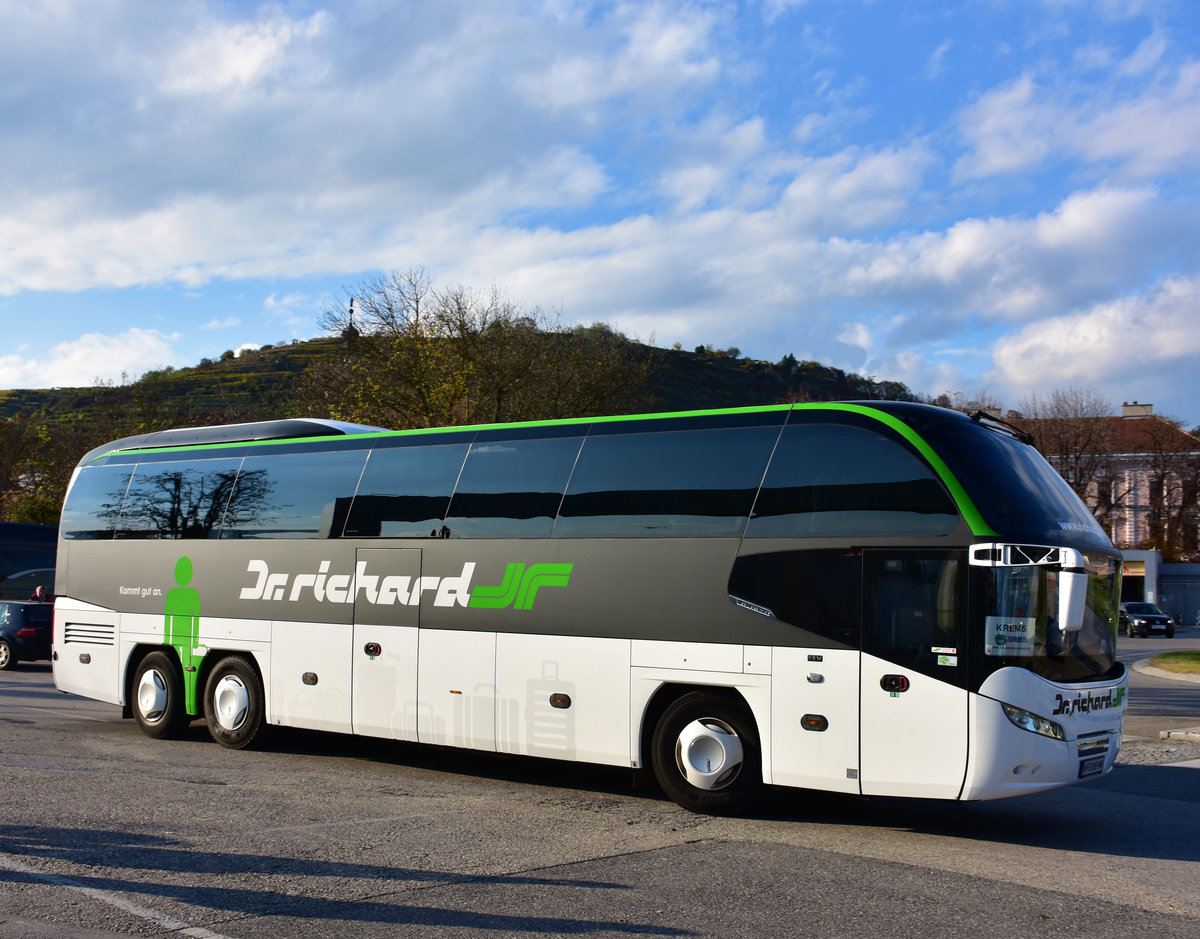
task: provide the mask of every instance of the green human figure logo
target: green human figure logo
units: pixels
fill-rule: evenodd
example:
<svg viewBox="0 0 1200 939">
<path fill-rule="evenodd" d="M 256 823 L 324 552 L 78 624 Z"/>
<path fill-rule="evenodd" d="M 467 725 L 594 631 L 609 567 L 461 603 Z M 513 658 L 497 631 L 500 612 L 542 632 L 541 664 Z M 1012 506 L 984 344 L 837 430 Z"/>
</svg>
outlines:
<svg viewBox="0 0 1200 939">
<path fill-rule="evenodd" d="M 188 586 L 191 582 L 193 571 L 192 563 L 188 557 L 180 557 L 175 566 L 175 579 L 178 586 L 169 590 L 165 598 L 164 617 L 164 641 L 175 649 L 183 669 L 185 709 L 189 715 L 199 714 L 196 697 L 196 687 L 199 663 L 203 660 L 207 648 L 199 643 L 200 596 L 198 591 Z"/>
</svg>

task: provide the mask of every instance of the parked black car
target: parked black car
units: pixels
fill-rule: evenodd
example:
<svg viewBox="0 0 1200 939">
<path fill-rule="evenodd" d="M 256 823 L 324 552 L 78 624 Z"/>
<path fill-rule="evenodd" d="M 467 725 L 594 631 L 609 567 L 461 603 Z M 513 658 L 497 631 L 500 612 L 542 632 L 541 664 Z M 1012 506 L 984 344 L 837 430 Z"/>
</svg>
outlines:
<svg viewBox="0 0 1200 939">
<path fill-rule="evenodd" d="M 0 669 L 11 669 L 20 661 L 50 660 L 51 651 L 53 612 L 53 603 L 4 601 L 0 603 Z"/>
<path fill-rule="evenodd" d="M 1175 621 L 1168 615 L 1163 613 L 1155 604 L 1146 602 L 1126 602 L 1119 605 L 1119 631 L 1131 638 L 1136 635 L 1146 638 L 1155 632 L 1163 632 L 1167 638 L 1173 638 L 1175 630 Z"/>
</svg>

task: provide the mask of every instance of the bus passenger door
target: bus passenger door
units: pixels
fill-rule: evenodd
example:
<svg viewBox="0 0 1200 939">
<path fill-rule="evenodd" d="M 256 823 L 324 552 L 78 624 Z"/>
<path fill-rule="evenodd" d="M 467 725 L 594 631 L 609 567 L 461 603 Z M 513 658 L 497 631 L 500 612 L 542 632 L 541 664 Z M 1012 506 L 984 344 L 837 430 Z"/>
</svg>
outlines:
<svg viewBox="0 0 1200 939">
<path fill-rule="evenodd" d="M 421 549 L 359 548 L 356 554 L 353 638 L 352 711 L 353 733 L 411 741 L 417 741 L 417 659 L 419 604 L 408 603 L 412 588 L 419 582 L 421 567 Z"/>
<path fill-rule="evenodd" d="M 963 785 L 967 759 L 968 697 L 966 687 L 967 560 L 965 551 L 915 550 L 863 550 L 863 615 L 861 685 L 860 781 L 862 794 L 956 799 Z"/>
</svg>

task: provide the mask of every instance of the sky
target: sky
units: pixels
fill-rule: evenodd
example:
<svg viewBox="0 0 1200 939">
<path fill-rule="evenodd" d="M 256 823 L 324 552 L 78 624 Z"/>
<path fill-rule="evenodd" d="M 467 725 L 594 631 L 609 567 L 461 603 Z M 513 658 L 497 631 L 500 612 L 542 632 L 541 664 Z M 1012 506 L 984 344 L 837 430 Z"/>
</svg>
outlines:
<svg viewBox="0 0 1200 939">
<path fill-rule="evenodd" d="M 1194 428 L 1200 420 L 1200 7 L 1194 0 L 702 0 L 620 3 L 567 0 L 361 0 L 259 3 L 211 0 L 0 0 L 0 388 L 79 386 L 133 380 L 149 369 L 190 366 L 224 352 L 320 336 L 319 315 L 380 274 L 423 267 L 436 287 L 501 288 L 515 304 L 557 313 L 565 324 L 604 322 L 655 346 L 737 348 L 744 356 L 776 362 L 786 354 L 905 385 L 920 395 L 985 396 L 1009 409 L 1056 390 L 1083 389 L 1120 404 L 1137 400 Z"/>
</svg>

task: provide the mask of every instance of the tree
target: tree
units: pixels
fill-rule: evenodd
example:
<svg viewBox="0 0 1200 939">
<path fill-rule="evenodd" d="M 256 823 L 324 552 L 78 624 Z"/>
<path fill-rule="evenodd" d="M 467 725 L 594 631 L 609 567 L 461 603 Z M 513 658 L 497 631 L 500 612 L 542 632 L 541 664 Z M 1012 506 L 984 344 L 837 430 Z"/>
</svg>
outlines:
<svg viewBox="0 0 1200 939">
<path fill-rule="evenodd" d="M 1108 531 L 1112 531 L 1116 514 L 1122 509 L 1129 494 L 1129 488 L 1122 474 L 1116 471 L 1112 457 L 1113 412 L 1110 402 L 1094 390 L 1072 387 L 1051 392 L 1047 397 L 1032 393 L 1021 402 L 1021 426 L 1033 434 L 1036 444 L 1080 498 L 1091 507 L 1099 523 Z"/>
<path fill-rule="evenodd" d="M 373 279 L 353 292 L 350 307 L 327 307 L 321 317 L 322 328 L 343 338 L 343 354 L 328 357 L 309 371 L 302 388 L 308 411 L 340 419 L 400 428 L 515 421 L 627 412 L 644 408 L 649 400 L 648 382 L 655 363 L 648 351 L 605 325 L 567 328 L 537 308 L 520 308 L 494 285 L 483 292 L 460 287 L 436 292 L 425 270 L 418 268 Z"/>
<path fill-rule="evenodd" d="M 1190 561 L 1200 557 L 1198 538 L 1198 517 L 1200 510 L 1200 443 L 1182 430 L 1182 422 L 1168 417 L 1155 416 L 1138 418 L 1145 441 L 1146 465 L 1143 472 L 1146 501 L 1146 537 L 1139 547 L 1159 549 L 1166 561 Z"/>
</svg>

